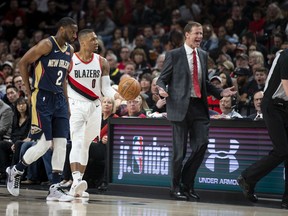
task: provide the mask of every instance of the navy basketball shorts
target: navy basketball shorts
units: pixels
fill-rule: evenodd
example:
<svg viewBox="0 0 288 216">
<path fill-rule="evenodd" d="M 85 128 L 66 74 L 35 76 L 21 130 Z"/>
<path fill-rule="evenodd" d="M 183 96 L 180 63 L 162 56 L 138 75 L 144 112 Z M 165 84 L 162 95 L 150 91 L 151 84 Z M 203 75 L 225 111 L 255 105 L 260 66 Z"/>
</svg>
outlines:
<svg viewBox="0 0 288 216">
<path fill-rule="evenodd" d="M 32 118 L 31 127 L 31 136 L 32 140 L 40 139 L 40 138 L 44 132 L 47 141 L 51 140 L 54 138 L 68 138 L 69 132 L 69 123 L 68 104 L 66 98 L 63 93 L 54 94 L 55 93 L 39 89 L 35 89 L 32 94 L 31 101 L 31 110 L 32 108 L 31 114 Z"/>
</svg>

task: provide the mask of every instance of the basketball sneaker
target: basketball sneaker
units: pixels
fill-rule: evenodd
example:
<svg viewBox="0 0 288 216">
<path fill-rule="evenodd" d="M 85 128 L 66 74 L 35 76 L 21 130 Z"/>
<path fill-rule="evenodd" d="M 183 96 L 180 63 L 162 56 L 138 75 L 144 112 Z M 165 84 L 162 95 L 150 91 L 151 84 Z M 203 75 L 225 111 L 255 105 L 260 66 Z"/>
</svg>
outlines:
<svg viewBox="0 0 288 216">
<path fill-rule="evenodd" d="M 47 197 L 46 198 L 47 201 L 54 201 L 65 202 L 69 202 L 75 199 L 74 198 L 74 197 L 66 193 L 59 185 L 60 184 L 52 184 L 49 189 L 49 192 Z"/>
<path fill-rule="evenodd" d="M 80 181 L 75 184 L 73 183 L 70 189 L 69 194 L 74 197 L 82 197 L 83 195 L 83 191 L 84 193 L 86 189 L 87 190 L 88 186 L 86 181 L 84 180 L 82 180 Z M 89 194 L 87 192 L 85 193 Z"/>
<path fill-rule="evenodd" d="M 21 175 L 25 172 L 22 172 L 16 169 L 14 164 L 14 166 L 6 167 L 7 178 L 6 183 L 7 189 L 11 195 L 15 196 L 19 196 L 20 187 Z"/>
</svg>

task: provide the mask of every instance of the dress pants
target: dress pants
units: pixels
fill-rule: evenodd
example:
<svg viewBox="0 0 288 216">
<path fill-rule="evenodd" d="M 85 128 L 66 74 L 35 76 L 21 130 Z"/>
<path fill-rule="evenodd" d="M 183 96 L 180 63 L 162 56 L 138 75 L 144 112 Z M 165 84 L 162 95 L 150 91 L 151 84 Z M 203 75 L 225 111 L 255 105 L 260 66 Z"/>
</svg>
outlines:
<svg viewBox="0 0 288 216">
<path fill-rule="evenodd" d="M 172 121 L 173 135 L 173 151 L 172 170 L 172 174 L 171 191 L 177 191 L 181 189 L 188 190 L 194 188 L 194 180 L 198 170 L 203 160 L 207 146 L 208 142 L 209 124 L 209 120 L 208 111 L 204 103 L 201 99 L 192 99 L 191 97 L 188 110 L 186 116 L 183 121 L 179 122 Z M 188 139 L 188 134 L 190 141 L 189 143 L 192 150 L 192 152 L 183 166 L 183 162 L 186 156 L 187 147 Z"/>
<path fill-rule="evenodd" d="M 288 108 L 288 104 L 279 103 L 275 103 L 274 100 L 268 100 L 264 97 L 262 101 L 261 107 L 263 114 L 264 119 L 271 139 L 272 140 L 273 148 L 269 154 L 269 155 L 265 156 L 250 166 L 242 172 L 242 175 L 245 179 L 248 184 L 254 185 L 262 178 L 283 162 L 285 162 L 285 166 L 288 165 Z"/>
</svg>

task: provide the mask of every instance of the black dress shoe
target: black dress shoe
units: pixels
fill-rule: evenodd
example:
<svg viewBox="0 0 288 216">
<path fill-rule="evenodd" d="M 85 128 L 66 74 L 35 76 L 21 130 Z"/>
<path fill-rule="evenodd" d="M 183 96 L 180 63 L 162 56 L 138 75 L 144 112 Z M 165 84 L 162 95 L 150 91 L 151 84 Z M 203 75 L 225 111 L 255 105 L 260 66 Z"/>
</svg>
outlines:
<svg viewBox="0 0 288 216">
<path fill-rule="evenodd" d="M 244 195 L 249 201 L 254 202 L 254 203 L 258 201 L 258 197 L 254 194 L 254 187 L 253 187 L 249 184 L 248 184 L 241 174 L 237 179 L 237 181 L 240 187 L 241 188 Z"/>
<path fill-rule="evenodd" d="M 179 192 L 175 191 L 170 191 L 170 197 L 176 200 L 179 200 L 186 201 L 190 199 L 183 193 L 178 191 Z"/>
<path fill-rule="evenodd" d="M 288 209 L 288 195 L 286 196 L 285 194 L 282 199 L 281 208 L 284 209 Z"/>
<path fill-rule="evenodd" d="M 200 198 L 199 194 L 197 193 L 192 189 L 191 189 L 187 192 L 185 192 L 183 193 L 189 197 L 193 198 L 197 200 L 201 199 Z"/>
<path fill-rule="evenodd" d="M 106 182 L 102 182 L 102 183 L 97 189 L 102 192 L 106 192 L 108 189 L 108 184 Z"/>
</svg>

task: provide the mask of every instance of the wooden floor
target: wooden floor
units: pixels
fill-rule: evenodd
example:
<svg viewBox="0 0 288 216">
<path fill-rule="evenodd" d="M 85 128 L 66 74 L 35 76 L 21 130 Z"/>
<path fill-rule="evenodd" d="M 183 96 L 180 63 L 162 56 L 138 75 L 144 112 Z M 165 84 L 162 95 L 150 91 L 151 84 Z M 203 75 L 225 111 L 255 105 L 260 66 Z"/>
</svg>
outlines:
<svg viewBox="0 0 288 216">
<path fill-rule="evenodd" d="M 16 197 L 9 195 L 4 185 L 1 185 L 0 190 L 0 216 L 64 216 L 86 216 L 90 215 L 117 216 L 189 216 L 193 215 L 202 216 L 213 216 L 217 215 L 226 216 L 274 216 L 279 215 L 288 216 L 288 210 L 277 209 L 280 205 L 279 199 L 276 201 L 277 205 L 269 205 L 260 206 L 232 204 L 222 204 L 210 202 L 206 202 L 178 201 L 167 199 L 135 197 L 129 196 L 109 195 L 90 193 L 90 197 L 89 201 L 85 200 L 76 200 L 70 203 L 56 202 L 46 202 L 47 191 L 45 190 L 21 189 L 20 196 Z"/>
</svg>

